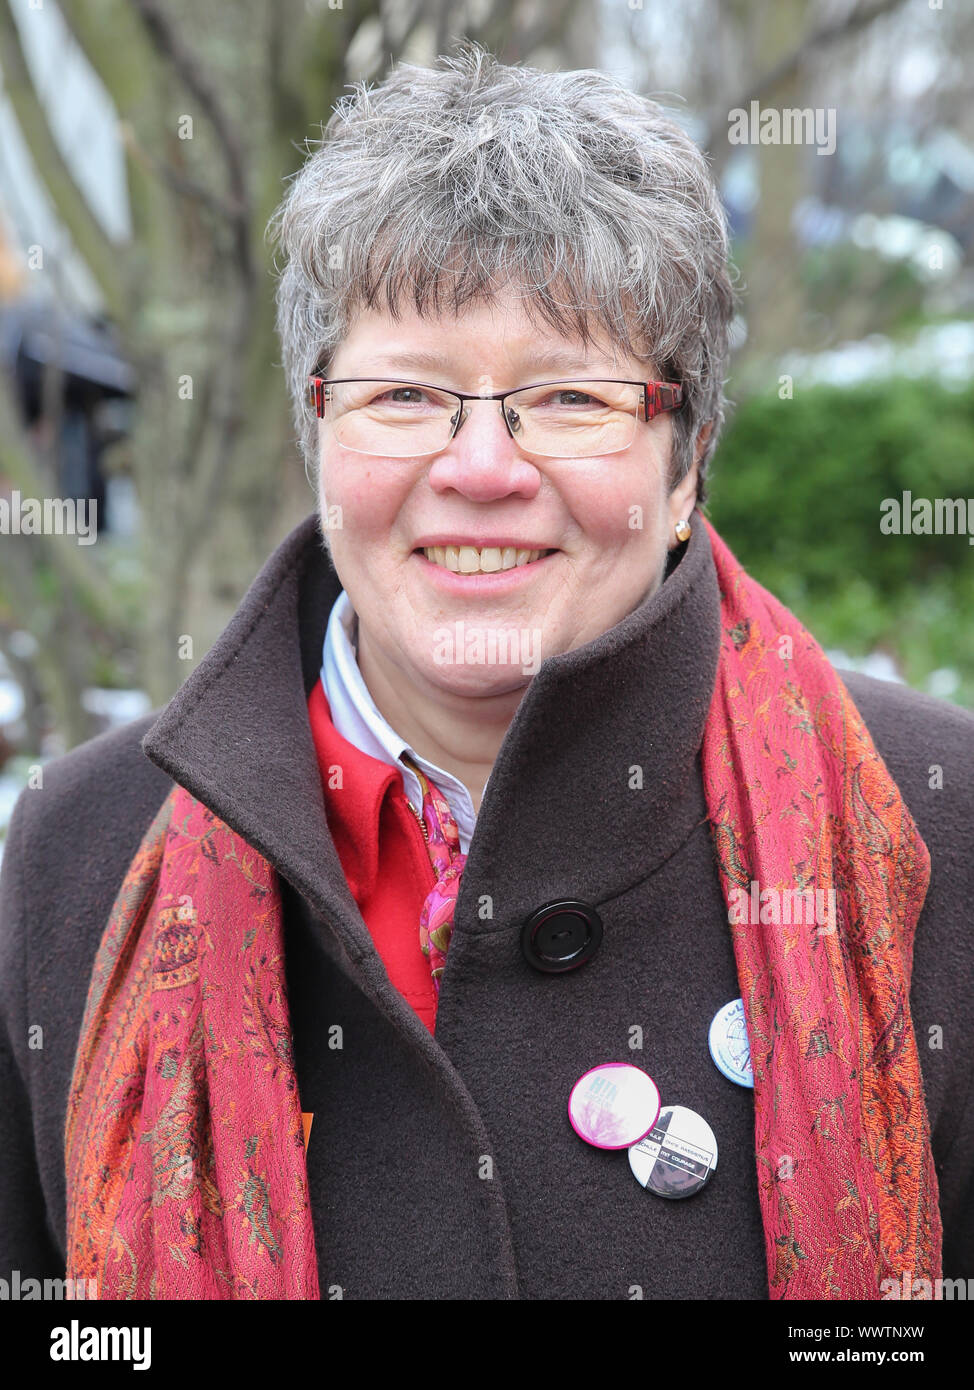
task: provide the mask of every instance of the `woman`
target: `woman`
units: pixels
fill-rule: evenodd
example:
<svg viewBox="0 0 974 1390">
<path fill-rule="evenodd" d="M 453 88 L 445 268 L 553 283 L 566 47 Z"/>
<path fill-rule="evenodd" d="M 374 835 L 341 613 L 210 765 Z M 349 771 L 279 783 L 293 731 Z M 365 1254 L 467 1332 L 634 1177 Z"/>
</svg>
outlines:
<svg viewBox="0 0 974 1390">
<path fill-rule="evenodd" d="M 601 74 L 503 67 L 475 46 L 429 71 L 401 65 L 380 87 L 344 98 L 280 208 L 279 330 L 299 435 L 319 506 L 270 558 L 222 637 L 162 713 L 95 740 L 45 768 L 44 789 L 21 795 L 3 868 L 4 1004 L 12 1054 L 3 1236 L 17 1268 L 92 1280 L 105 1298 L 929 1298 L 939 1277 L 972 1274 L 971 931 L 969 927 L 972 718 L 959 710 L 859 676 L 842 683 L 798 621 L 744 574 L 698 508 L 721 425 L 731 294 L 724 218 L 706 160 L 664 112 Z M 44 1025 L 44 1050 L 30 1051 L 28 1028 Z"/>
</svg>

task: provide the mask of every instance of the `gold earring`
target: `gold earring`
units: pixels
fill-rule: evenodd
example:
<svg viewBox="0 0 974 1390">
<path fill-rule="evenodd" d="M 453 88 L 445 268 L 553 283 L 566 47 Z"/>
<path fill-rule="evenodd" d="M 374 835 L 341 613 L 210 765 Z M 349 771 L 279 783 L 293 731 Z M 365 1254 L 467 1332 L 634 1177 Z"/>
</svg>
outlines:
<svg viewBox="0 0 974 1390">
<path fill-rule="evenodd" d="M 689 539 L 691 532 L 691 527 L 688 521 L 682 520 L 675 524 L 675 533 L 678 541 L 682 543 Z"/>
</svg>

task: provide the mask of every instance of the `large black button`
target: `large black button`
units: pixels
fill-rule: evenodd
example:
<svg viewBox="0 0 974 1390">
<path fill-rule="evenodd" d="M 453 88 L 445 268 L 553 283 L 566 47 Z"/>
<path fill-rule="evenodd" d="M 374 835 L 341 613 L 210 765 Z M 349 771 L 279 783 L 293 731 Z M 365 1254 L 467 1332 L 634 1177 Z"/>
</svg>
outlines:
<svg viewBox="0 0 974 1390">
<path fill-rule="evenodd" d="M 534 968 L 546 973 L 559 973 L 575 969 L 590 960 L 600 946 L 603 935 L 603 925 L 597 912 L 589 904 L 574 900 L 556 900 L 538 909 L 525 920 L 521 936 L 522 950 L 526 959 Z"/>
</svg>

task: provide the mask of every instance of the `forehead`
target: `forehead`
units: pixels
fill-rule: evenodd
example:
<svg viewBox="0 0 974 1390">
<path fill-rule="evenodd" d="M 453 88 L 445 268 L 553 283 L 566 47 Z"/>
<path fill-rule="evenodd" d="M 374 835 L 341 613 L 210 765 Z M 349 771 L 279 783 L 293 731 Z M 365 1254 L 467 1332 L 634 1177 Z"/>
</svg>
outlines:
<svg viewBox="0 0 974 1390">
<path fill-rule="evenodd" d="M 434 374 L 442 384 L 450 384 L 448 377 L 475 380 L 520 374 L 524 371 L 632 376 L 641 372 L 644 364 L 611 342 L 605 334 L 591 328 L 588 343 L 579 336 L 567 336 L 552 325 L 533 319 L 522 299 L 499 293 L 495 299 L 464 305 L 455 313 L 418 312 L 413 304 L 402 307 L 397 315 L 371 307 L 355 315 L 341 344 L 332 355 L 330 375 L 357 375 L 375 371 L 413 371 Z"/>
</svg>

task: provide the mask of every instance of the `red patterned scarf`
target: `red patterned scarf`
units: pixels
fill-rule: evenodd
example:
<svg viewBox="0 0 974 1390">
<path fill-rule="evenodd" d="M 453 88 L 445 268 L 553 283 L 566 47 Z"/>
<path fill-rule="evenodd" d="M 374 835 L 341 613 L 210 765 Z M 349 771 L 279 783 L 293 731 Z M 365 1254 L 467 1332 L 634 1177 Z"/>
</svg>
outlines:
<svg viewBox="0 0 974 1390">
<path fill-rule="evenodd" d="M 913 934 L 929 880 L 928 850 L 845 690 L 816 643 L 785 608 L 746 575 L 708 523 L 721 594 L 722 639 L 715 689 L 702 747 L 705 787 L 729 919 L 741 893 L 834 892 L 834 925 L 735 924 L 731 927 L 754 1069 L 755 1145 L 771 1298 L 880 1298 L 883 1279 L 934 1279 L 941 1273 L 938 1194 L 909 996 Z M 319 1289 L 302 1127 L 286 999 L 281 898 L 274 868 L 178 784 L 149 828 L 120 888 L 96 958 L 69 1096 L 66 1136 L 68 1278 L 95 1279 L 102 1298 L 318 1298 Z"/>
<path fill-rule="evenodd" d="M 909 1003 L 914 933 L 930 879 L 929 851 L 844 686 L 816 642 L 785 607 L 747 575 L 708 522 L 721 596 L 721 650 L 702 752 L 705 787 L 725 901 L 768 894 L 757 922 L 731 925 L 754 1074 L 756 1155 L 771 1297 L 861 1299 L 881 1298 L 883 1280 L 903 1281 L 903 1272 L 931 1281 L 941 1274 L 941 1225 L 927 1111 Z M 834 922 L 819 914 L 774 912 L 786 893 L 812 892 L 816 903 L 834 902 Z M 784 918 L 798 915 L 806 925 L 789 925 Z"/>
</svg>

